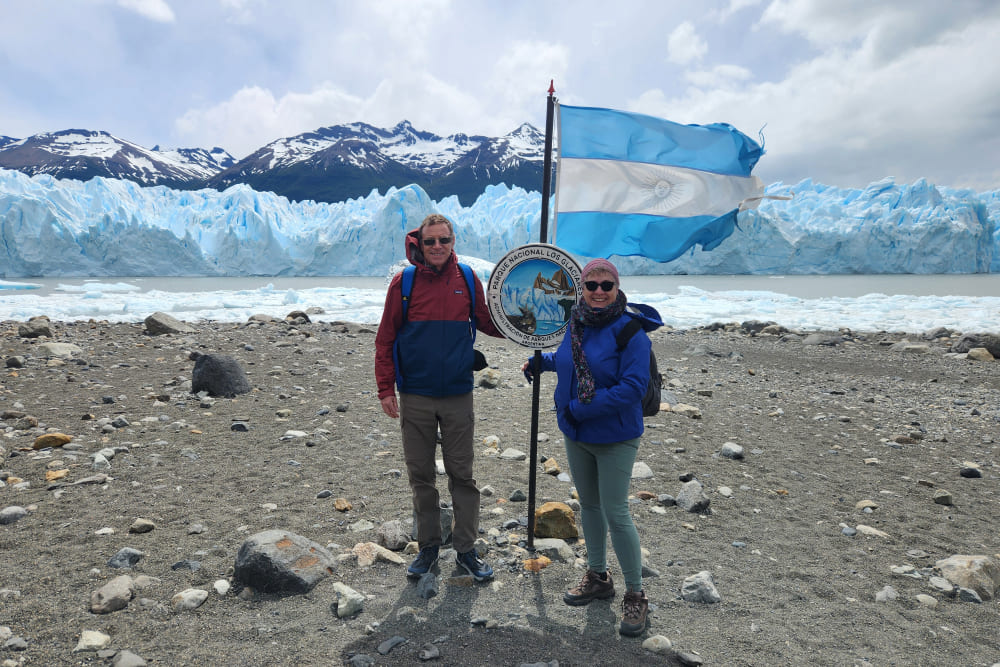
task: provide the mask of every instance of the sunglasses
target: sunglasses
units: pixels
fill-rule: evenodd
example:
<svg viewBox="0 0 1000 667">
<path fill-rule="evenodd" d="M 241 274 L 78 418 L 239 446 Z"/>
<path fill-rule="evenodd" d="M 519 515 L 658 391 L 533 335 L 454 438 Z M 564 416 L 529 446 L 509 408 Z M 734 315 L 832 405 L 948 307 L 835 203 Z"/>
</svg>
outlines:
<svg viewBox="0 0 1000 667">
<path fill-rule="evenodd" d="M 617 285 L 612 281 L 604 281 L 600 282 L 594 281 L 585 281 L 584 286 L 587 290 L 592 292 L 597 290 L 598 286 L 605 292 L 609 292 Z"/>
<path fill-rule="evenodd" d="M 422 242 L 425 247 L 431 247 L 438 243 L 443 246 L 449 244 L 453 241 L 453 237 L 449 236 L 437 238 L 426 238 L 422 239 Z"/>
</svg>

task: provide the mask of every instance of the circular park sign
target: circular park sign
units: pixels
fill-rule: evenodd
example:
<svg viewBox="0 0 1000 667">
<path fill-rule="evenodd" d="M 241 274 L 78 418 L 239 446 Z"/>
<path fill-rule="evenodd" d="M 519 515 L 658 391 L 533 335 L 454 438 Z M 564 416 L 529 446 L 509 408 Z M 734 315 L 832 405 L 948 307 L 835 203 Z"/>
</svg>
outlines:
<svg viewBox="0 0 1000 667">
<path fill-rule="evenodd" d="M 496 264 L 488 283 L 487 300 L 491 317 L 496 327 L 507 337 L 525 347 L 539 349 L 555 346 L 561 341 L 570 319 L 571 308 L 582 295 L 581 268 L 569 254 L 554 245 L 535 243 L 521 246 L 510 251 Z"/>
</svg>

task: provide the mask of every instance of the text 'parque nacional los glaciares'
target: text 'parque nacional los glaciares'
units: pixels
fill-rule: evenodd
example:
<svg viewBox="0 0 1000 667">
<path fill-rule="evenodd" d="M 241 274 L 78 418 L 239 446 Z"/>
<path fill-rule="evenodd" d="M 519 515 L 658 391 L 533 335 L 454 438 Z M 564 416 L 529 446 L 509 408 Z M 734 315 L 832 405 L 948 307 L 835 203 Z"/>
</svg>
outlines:
<svg viewBox="0 0 1000 667">
<path fill-rule="evenodd" d="M 581 269 L 572 256 L 556 246 L 539 243 L 516 247 L 498 261 L 490 279 L 487 291 L 487 301 L 494 324 L 509 338 L 525 347 L 536 349 L 550 347 L 559 343 L 569 322 L 570 310 L 582 294 Z"/>
</svg>

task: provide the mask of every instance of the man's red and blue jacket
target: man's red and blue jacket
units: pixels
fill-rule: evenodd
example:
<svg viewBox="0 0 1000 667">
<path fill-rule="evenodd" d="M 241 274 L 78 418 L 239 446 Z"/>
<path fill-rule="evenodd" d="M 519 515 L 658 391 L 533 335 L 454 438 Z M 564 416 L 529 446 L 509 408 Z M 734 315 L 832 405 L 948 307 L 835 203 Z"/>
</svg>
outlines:
<svg viewBox="0 0 1000 667">
<path fill-rule="evenodd" d="M 388 288 L 382 317 L 376 338 L 375 372 L 379 399 L 392 395 L 394 382 L 400 392 L 437 397 L 465 394 L 473 390 L 473 336 L 470 321 L 470 299 L 469 290 L 454 251 L 439 272 L 424 262 L 419 243 L 419 230 L 412 230 L 406 237 L 407 258 L 417 268 L 405 323 L 403 318 L 401 288 L 402 272 L 394 276 Z M 503 337 L 491 320 L 481 281 L 474 275 L 476 323 L 478 329 L 489 336 Z"/>
</svg>

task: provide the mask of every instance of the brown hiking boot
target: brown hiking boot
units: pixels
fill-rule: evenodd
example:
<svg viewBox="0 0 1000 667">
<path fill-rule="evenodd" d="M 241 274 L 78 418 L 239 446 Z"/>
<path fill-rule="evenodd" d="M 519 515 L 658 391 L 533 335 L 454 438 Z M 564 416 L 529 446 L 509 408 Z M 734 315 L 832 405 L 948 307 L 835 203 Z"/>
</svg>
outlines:
<svg viewBox="0 0 1000 667">
<path fill-rule="evenodd" d="M 619 630 L 620 634 L 633 637 L 642 634 L 648 625 L 648 601 L 643 591 L 630 591 L 625 594 L 623 601 L 623 615 Z"/>
<path fill-rule="evenodd" d="M 605 573 L 606 579 L 602 580 L 598 574 L 589 569 L 583 576 L 580 584 L 564 593 L 563 599 L 566 604 L 573 606 L 583 606 L 596 599 L 608 599 L 615 595 L 614 585 L 609 572 Z"/>
</svg>

